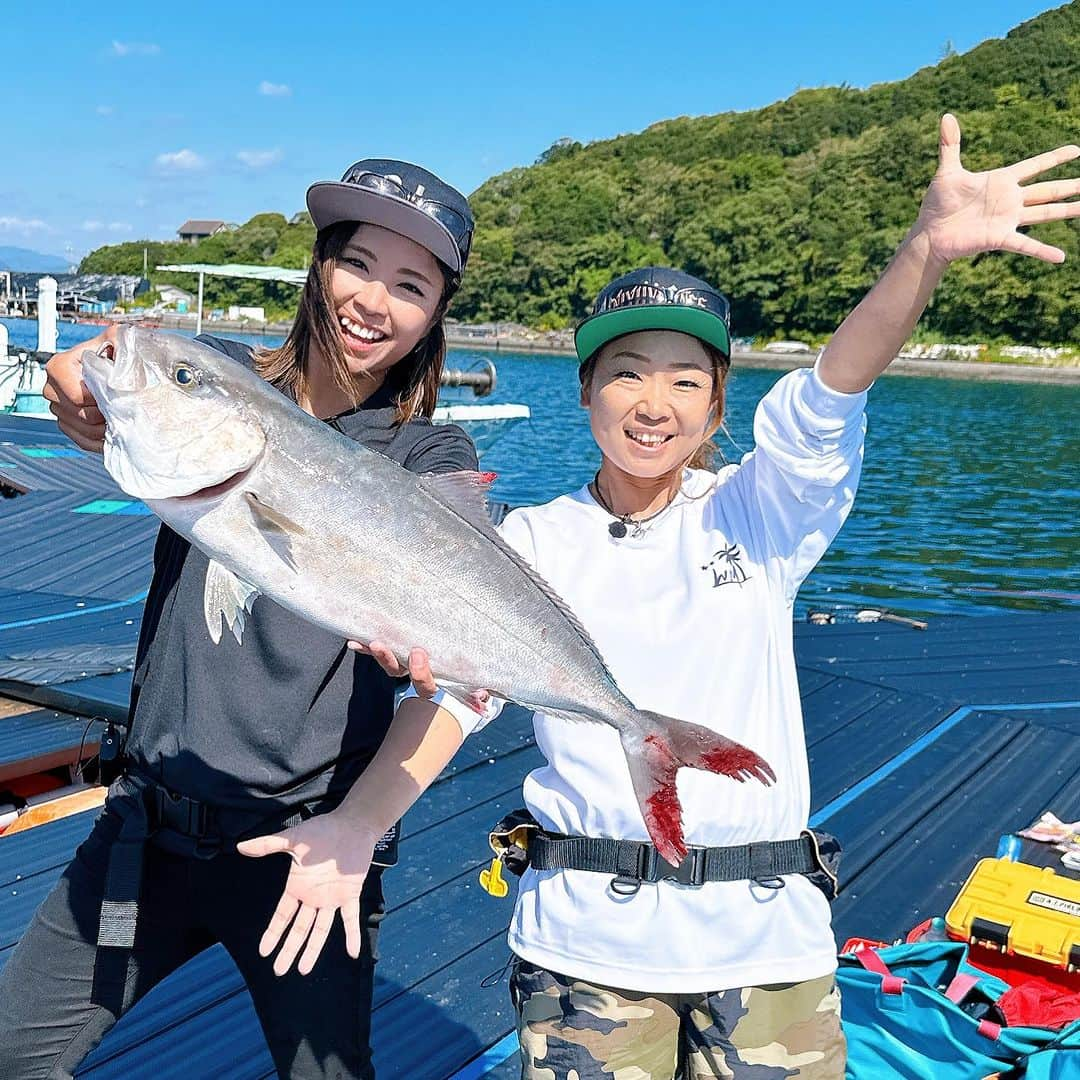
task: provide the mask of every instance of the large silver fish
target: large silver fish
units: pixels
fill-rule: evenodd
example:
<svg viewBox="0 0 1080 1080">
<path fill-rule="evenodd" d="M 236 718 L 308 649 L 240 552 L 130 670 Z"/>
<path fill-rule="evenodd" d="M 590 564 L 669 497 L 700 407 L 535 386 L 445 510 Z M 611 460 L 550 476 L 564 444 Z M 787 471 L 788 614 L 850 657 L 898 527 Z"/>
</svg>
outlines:
<svg viewBox="0 0 1080 1080">
<path fill-rule="evenodd" d="M 108 421 L 103 461 L 117 483 L 212 558 L 204 587 L 207 630 L 218 641 L 225 621 L 239 641 L 256 597 L 263 596 L 346 638 L 386 642 L 402 660 L 416 644 L 427 648 L 436 678 L 451 691 L 484 688 L 522 705 L 561 717 L 606 723 L 618 729 L 647 830 L 665 860 L 677 865 L 687 853 L 674 777 L 683 765 L 767 784 L 775 778 L 767 763 L 750 750 L 705 728 L 637 709 L 619 689 L 587 633 L 565 603 L 497 536 L 486 513 L 482 476 L 472 473 L 421 477 L 347 438 L 311 416 L 240 363 L 200 343 L 171 335 L 124 327 L 112 361 L 88 351 L 83 357 L 83 378 Z"/>
</svg>

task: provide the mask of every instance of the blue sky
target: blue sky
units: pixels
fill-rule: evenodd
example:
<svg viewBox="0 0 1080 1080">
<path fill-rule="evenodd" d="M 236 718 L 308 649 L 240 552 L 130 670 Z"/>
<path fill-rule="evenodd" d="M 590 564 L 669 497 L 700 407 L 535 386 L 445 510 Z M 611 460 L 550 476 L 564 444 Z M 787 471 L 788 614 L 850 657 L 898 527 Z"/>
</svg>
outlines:
<svg viewBox="0 0 1080 1080">
<path fill-rule="evenodd" d="M 116 3 L 17 4 L 0 28 L 4 65 L 0 168 L 0 243 L 75 258 L 104 243 L 143 238 L 167 239 L 188 216 L 243 221 L 265 209 L 291 214 L 301 208 L 308 183 L 339 176 L 354 159 L 387 155 L 420 162 L 467 192 L 505 169 L 527 164 L 562 135 L 586 142 L 640 129 L 662 119 L 760 107 L 804 87 L 846 83 L 860 87 L 900 78 L 937 61 L 947 40 L 963 52 L 1055 5 L 1019 0 L 916 0 L 898 5 L 849 0 L 833 2 L 709 3 L 530 4 L 314 2 L 284 5 L 227 0 L 169 5 Z"/>
</svg>

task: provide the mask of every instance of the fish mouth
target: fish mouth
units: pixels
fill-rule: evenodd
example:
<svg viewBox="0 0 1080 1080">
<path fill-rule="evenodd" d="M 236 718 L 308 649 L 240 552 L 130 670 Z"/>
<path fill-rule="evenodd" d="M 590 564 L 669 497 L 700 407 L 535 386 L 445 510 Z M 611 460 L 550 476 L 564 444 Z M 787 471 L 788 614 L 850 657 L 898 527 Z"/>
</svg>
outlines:
<svg viewBox="0 0 1080 1080">
<path fill-rule="evenodd" d="M 209 500 L 216 501 L 242 485 L 254 470 L 260 459 L 258 458 L 253 462 L 224 480 L 182 496 L 175 497 L 174 501 L 183 503 L 188 501 Z"/>
</svg>

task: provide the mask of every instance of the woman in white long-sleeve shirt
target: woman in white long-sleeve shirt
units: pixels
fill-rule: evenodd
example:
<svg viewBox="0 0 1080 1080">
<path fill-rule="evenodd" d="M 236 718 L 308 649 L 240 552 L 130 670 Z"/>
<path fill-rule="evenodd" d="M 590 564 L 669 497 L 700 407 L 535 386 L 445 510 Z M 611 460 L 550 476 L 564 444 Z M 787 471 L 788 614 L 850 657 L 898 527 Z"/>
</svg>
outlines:
<svg viewBox="0 0 1080 1080">
<path fill-rule="evenodd" d="M 852 505 L 861 464 L 865 393 L 837 394 L 812 370 L 795 371 L 781 378 L 756 410 L 754 451 L 717 473 L 684 465 L 701 450 L 718 413 L 728 366 L 727 351 L 671 329 L 618 334 L 623 320 L 668 322 L 681 311 L 657 301 L 621 307 L 605 329 L 611 340 L 582 359 L 582 388 L 603 462 L 593 483 L 543 506 L 512 511 L 501 534 L 570 605 L 583 621 L 622 690 L 638 707 L 706 726 L 758 753 L 777 777 L 770 787 L 689 769 L 677 776 L 686 838 L 691 845 L 714 847 L 799 838 L 809 818 L 809 775 L 792 646 L 791 602 L 799 585 L 839 529 Z M 748 880 L 709 881 L 695 887 L 654 883 L 613 892 L 610 873 L 569 869 L 525 873 L 510 930 L 510 947 L 531 962 L 608 986 L 671 993 L 687 993 L 817 978 L 836 969 L 827 899 L 805 876 L 784 877 L 785 888 L 754 885 Z M 526 777 L 525 803 L 546 831 L 563 835 L 648 840 L 615 729 L 536 714 L 534 731 L 547 764 Z M 636 293 L 717 295 L 707 284 L 674 271 L 651 268 L 617 279 L 600 300 Z M 633 514 L 628 489 L 663 482 L 660 504 Z M 727 325 L 714 315 L 720 340 Z"/>
<path fill-rule="evenodd" d="M 971 174 L 960 165 L 958 124 L 949 114 L 941 122 L 941 163 L 912 229 L 877 284 L 838 330 L 815 367 L 781 378 L 757 408 L 754 452 L 716 473 L 693 467 L 721 418 L 729 357 L 726 303 L 707 283 L 653 267 L 611 283 L 578 333 L 583 396 L 602 461 L 592 484 L 543 506 L 513 512 L 501 533 L 568 602 L 590 631 L 622 689 L 639 706 L 707 726 L 759 753 L 776 776 L 769 786 L 685 769 L 677 777 L 687 841 L 702 848 L 743 852 L 697 866 L 657 867 L 615 731 L 537 714 L 536 740 L 548 763 L 525 779 L 525 801 L 546 834 L 601 840 L 573 858 L 550 839 L 530 845 L 534 863 L 522 880 L 508 940 L 519 958 L 512 977 L 524 1077 L 579 1076 L 673 1077 L 840 1078 L 844 1070 L 844 1046 L 832 977 L 836 962 L 827 901 L 797 858 L 789 867 L 771 852 L 803 847 L 809 811 L 809 778 L 792 649 L 791 607 L 797 589 L 842 524 L 852 504 L 861 463 L 865 392 L 905 341 L 951 259 L 1001 249 L 1061 263 L 1064 253 L 1018 231 L 1021 226 L 1080 215 L 1080 181 L 1021 184 L 1080 153 L 1071 146 L 989 173 Z M 475 712 L 435 688 L 424 651 L 416 649 L 407 663 L 414 685 L 355 805 L 376 833 L 427 785 L 478 719 Z M 635 853 L 634 872 L 599 870 L 600 852 Z M 407 668 L 376 642 L 369 649 L 392 674 Z"/>
</svg>

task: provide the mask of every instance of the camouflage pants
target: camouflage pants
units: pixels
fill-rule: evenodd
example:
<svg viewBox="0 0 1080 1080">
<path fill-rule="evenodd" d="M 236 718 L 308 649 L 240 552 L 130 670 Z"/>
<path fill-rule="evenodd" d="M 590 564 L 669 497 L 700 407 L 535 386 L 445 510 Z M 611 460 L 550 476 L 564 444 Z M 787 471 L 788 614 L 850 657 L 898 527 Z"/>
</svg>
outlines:
<svg viewBox="0 0 1080 1080">
<path fill-rule="evenodd" d="M 711 1077 L 738 1080 L 844 1080 L 846 1046 L 840 1023 L 840 999 L 832 976 L 804 982 L 694 994 L 649 994 L 598 986 L 559 975 L 518 959 L 511 974 L 511 995 L 517 1013 L 523 1080 L 704 1080 Z"/>
</svg>

